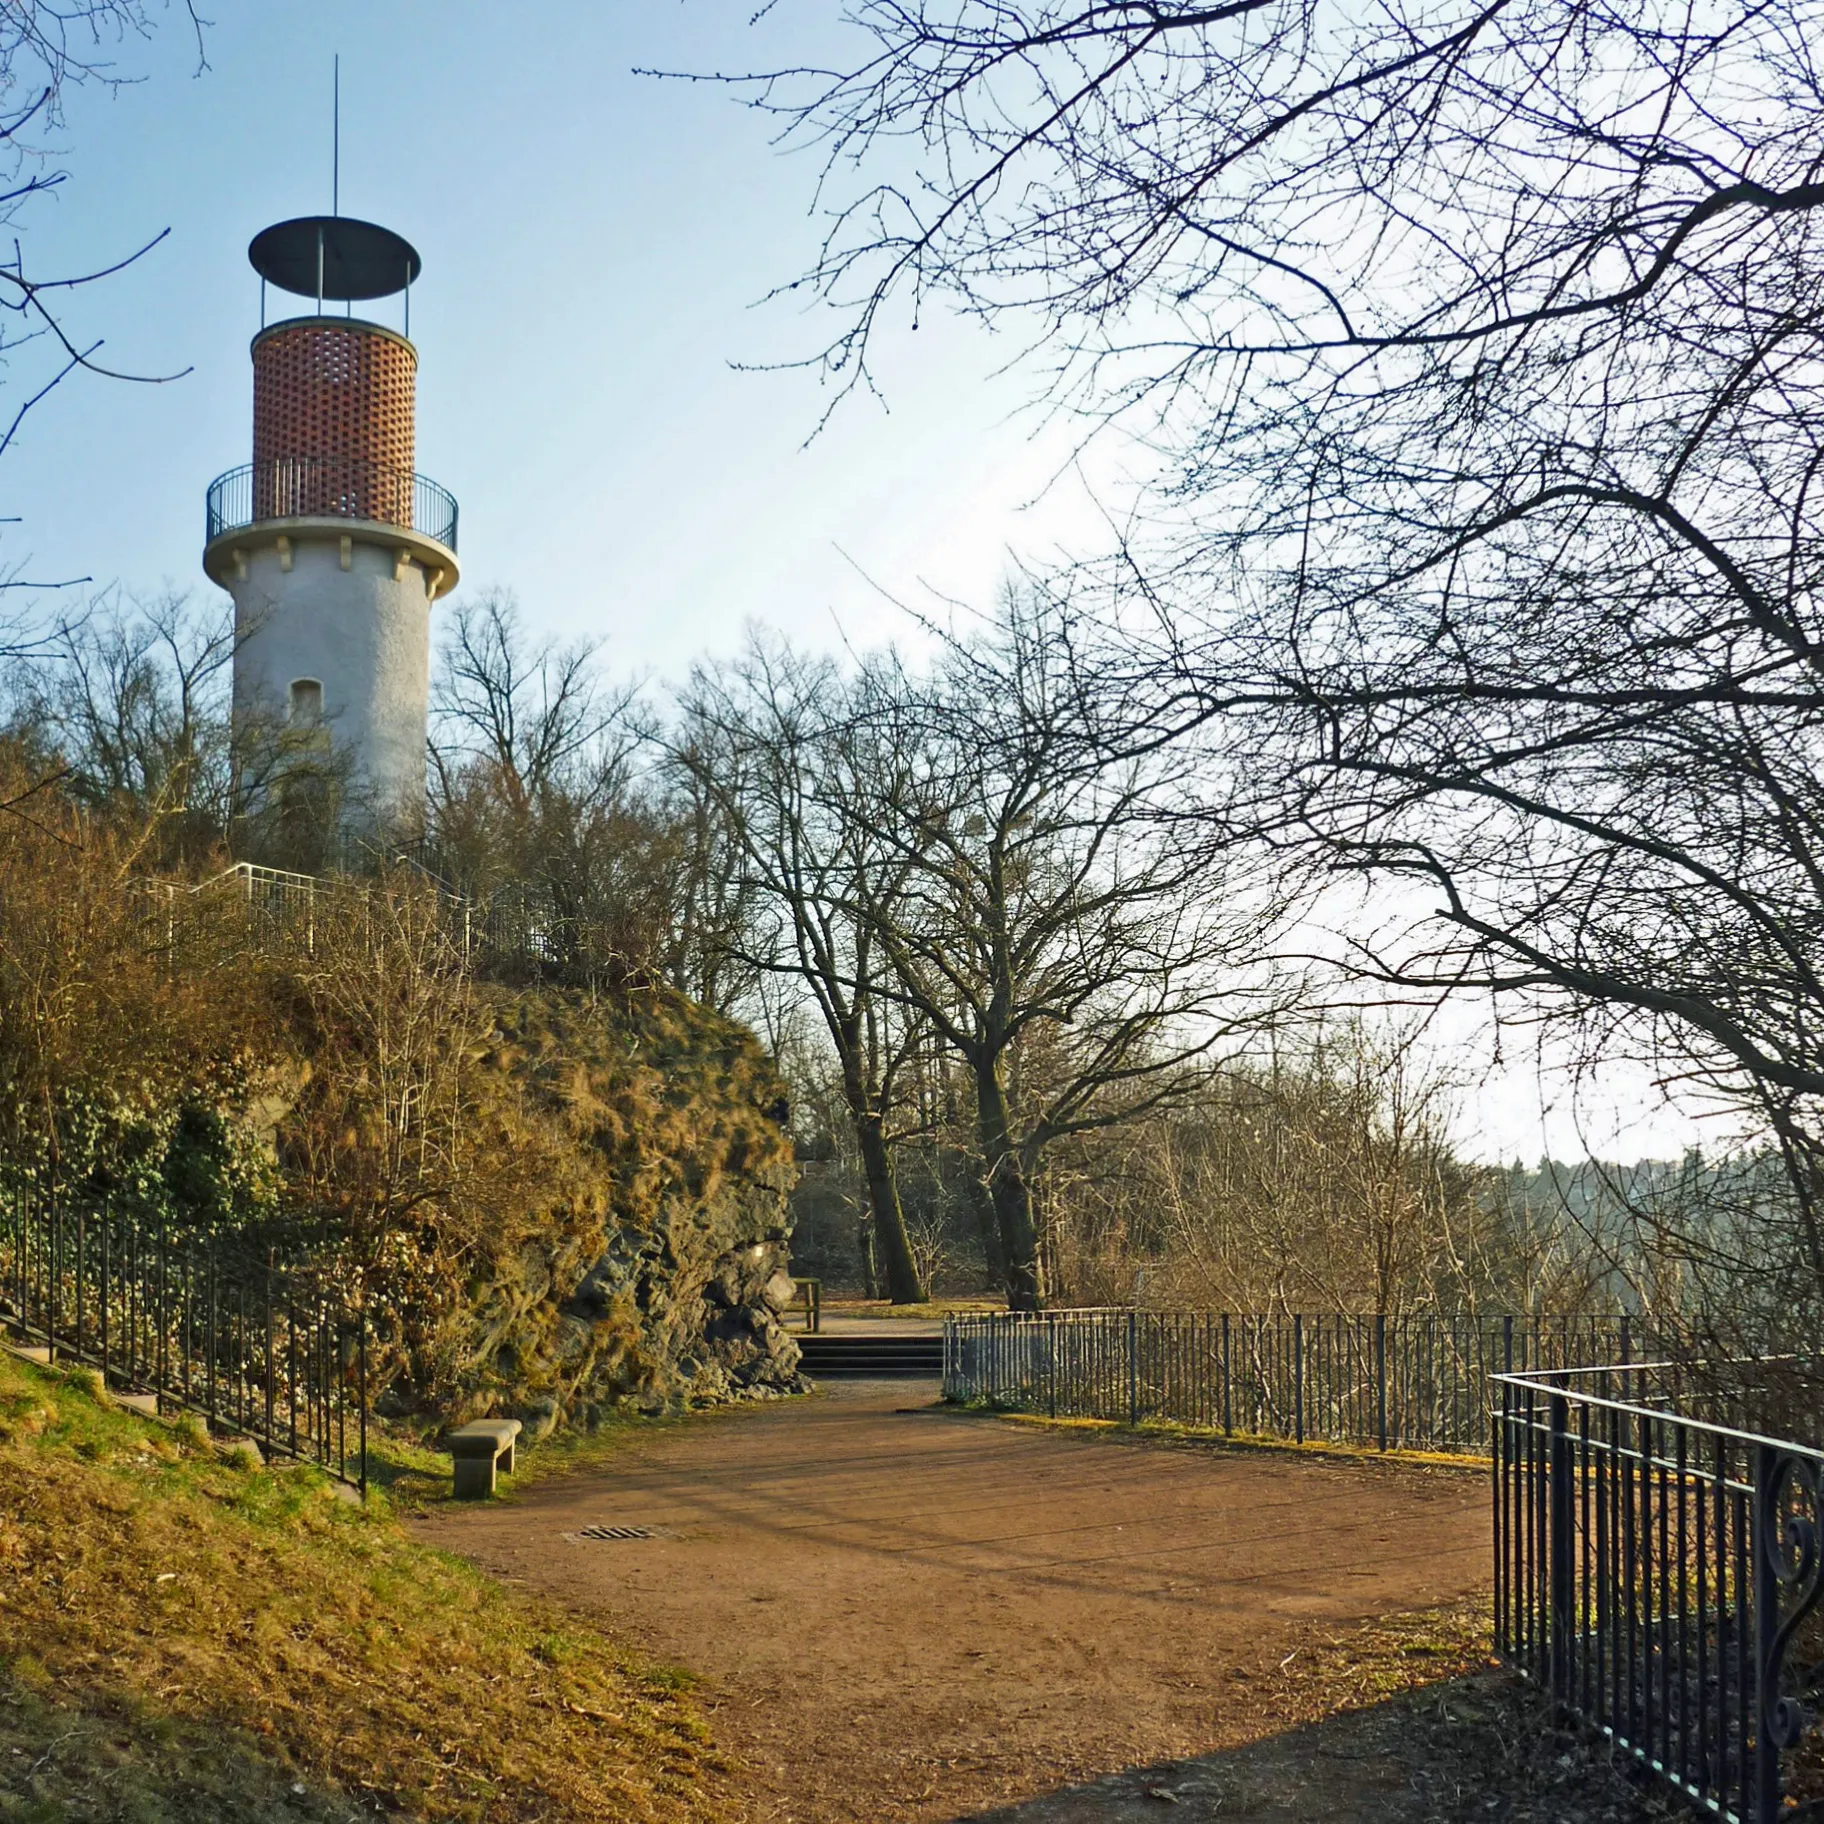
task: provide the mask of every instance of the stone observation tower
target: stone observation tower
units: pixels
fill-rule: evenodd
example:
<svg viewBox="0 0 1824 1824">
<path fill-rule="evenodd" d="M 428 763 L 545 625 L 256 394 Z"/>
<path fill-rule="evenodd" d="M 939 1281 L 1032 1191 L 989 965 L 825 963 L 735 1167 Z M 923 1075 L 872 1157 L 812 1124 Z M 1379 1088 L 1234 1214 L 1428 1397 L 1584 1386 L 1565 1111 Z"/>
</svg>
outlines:
<svg viewBox="0 0 1824 1824">
<path fill-rule="evenodd" d="M 233 666 L 233 705 L 243 809 L 259 809 L 303 756 L 333 753 L 346 774 L 351 814 L 392 826 L 415 824 L 423 813 L 428 696 L 430 606 L 457 584 L 457 507 L 449 492 L 414 472 L 416 350 L 410 339 L 410 287 L 422 264 L 409 242 L 374 224 L 333 215 L 284 221 L 255 236 L 248 257 L 262 279 L 262 327 L 253 341 L 253 461 L 216 479 L 208 490 L 205 571 L 234 597 L 237 640 Z M 403 332 L 352 315 L 353 303 L 404 295 Z M 312 300 L 313 312 L 266 324 L 267 286 Z M 350 314 L 325 314 L 333 302 Z"/>
</svg>

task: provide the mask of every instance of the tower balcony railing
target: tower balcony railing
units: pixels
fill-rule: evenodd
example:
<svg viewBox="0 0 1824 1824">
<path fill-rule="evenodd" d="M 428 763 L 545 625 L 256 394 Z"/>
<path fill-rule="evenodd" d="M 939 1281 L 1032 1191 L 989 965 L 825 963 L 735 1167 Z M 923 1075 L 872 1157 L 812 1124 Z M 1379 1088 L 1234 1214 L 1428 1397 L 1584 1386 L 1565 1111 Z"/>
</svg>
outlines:
<svg viewBox="0 0 1824 1824">
<path fill-rule="evenodd" d="M 457 545 L 458 506 L 452 494 L 426 476 L 353 457 L 284 457 L 242 466 L 217 477 L 207 494 L 207 540 L 270 520 L 306 518 L 341 518 L 366 521 L 416 532 L 454 552 Z"/>
</svg>

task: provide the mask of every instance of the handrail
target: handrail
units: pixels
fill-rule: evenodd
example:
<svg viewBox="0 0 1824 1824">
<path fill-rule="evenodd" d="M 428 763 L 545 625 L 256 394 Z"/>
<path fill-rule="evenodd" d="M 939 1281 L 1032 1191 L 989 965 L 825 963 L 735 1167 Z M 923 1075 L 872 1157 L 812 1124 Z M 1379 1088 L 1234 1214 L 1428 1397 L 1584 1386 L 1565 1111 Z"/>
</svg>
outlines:
<svg viewBox="0 0 1824 1824">
<path fill-rule="evenodd" d="M 249 889 L 257 882 L 289 888 L 313 891 L 324 884 L 318 877 L 243 861 L 233 864 L 191 888 L 192 893 L 200 893 L 230 880 L 238 880 Z"/>
<path fill-rule="evenodd" d="M 353 457 L 282 457 L 235 468 L 216 478 L 207 491 L 206 538 L 211 542 L 227 533 L 272 520 L 304 518 L 335 518 L 368 521 L 416 532 L 454 552 L 457 546 L 458 506 L 451 492 L 422 474 Z"/>
<path fill-rule="evenodd" d="M 314 947 L 316 909 L 319 896 L 350 887 L 365 893 L 370 887 L 357 877 L 308 875 L 242 860 L 195 884 L 149 879 L 136 881 L 135 890 L 162 897 L 169 905 L 204 893 L 236 892 L 262 913 L 287 918 L 298 912 L 306 921 L 306 947 Z M 502 893 L 478 900 L 462 894 L 411 855 L 401 855 L 398 861 L 433 892 L 451 933 L 466 958 L 482 952 L 543 966 L 557 960 L 543 939 L 546 933 L 503 915 Z"/>
<path fill-rule="evenodd" d="M 793 1277 L 794 1297 L 792 1303 L 786 1307 L 786 1317 L 802 1309 L 805 1319 L 805 1334 L 819 1334 L 821 1327 L 821 1279 L 812 1277 Z"/>
<path fill-rule="evenodd" d="M 1576 1369 L 1551 1369 L 1495 1373 L 1489 1377 L 1494 1385 L 1541 1396 L 1547 1403 L 1554 1395 L 1578 1407 L 1638 1420 L 1673 1421 L 1687 1432 L 1700 1432 L 1713 1439 L 1741 1445 L 1768 1447 L 1806 1457 L 1824 1467 L 1824 1450 L 1742 1427 L 1730 1426 L 1690 1416 L 1665 1405 L 1653 1406 L 1626 1399 L 1618 1399 L 1564 1384 L 1572 1374 L 1608 1374 L 1620 1377 L 1637 1377 L 1652 1370 L 1685 1366 L 1675 1362 L 1612 1363 Z M 1705 1366 L 1752 1367 L 1764 1362 L 1798 1359 L 1791 1357 L 1767 1357 Z"/>
<path fill-rule="evenodd" d="M 1684 1410 L 1679 1390 L 1638 1392 L 1629 1383 L 1657 1371 L 1623 1360 L 1594 1368 L 1623 1382 L 1621 1400 L 1576 1384 L 1567 1370 L 1495 1374 L 1494 1600 L 1496 1652 L 1561 1705 L 1731 1824 L 1773 1824 L 1786 1815 L 1788 1757 L 1810 1722 L 1810 1674 L 1797 1661 L 1802 1631 L 1824 1592 L 1823 1453 L 1807 1444 L 1706 1420 Z M 1691 1394 L 1704 1401 L 1741 1397 L 1753 1379 L 1738 1373 L 1782 1360 L 1769 1357 L 1736 1363 L 1710 1362 Z"/>
</svg>

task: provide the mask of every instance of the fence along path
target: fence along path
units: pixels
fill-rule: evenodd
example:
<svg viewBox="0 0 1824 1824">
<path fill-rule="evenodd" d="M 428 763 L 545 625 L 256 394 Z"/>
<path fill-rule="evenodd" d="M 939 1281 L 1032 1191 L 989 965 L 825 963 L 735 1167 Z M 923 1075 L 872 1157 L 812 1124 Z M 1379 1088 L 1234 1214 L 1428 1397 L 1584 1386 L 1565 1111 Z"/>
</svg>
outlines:
<svg viewBox="0 0 1824 1824">
<path fill-rule="evenodd" d="M 1494 1455 L 1495 1645 L 1506 1661 L 1709 1810 L 1738 1824 L 1776 1824 L 1801 1777 L 1824 1789 L 1815 1751 L 1802 1775 L 1793 1763 L 1816 1703 L 1817 1614 L 1824 1591 L 1824 1451 L 1744 1429 L 1762 1363 L 1677 1366 L 1629 1359 L 1636 1340 L 1627 1317 L 1274 1316 L 1107 1310 L 953 1318 L 945 1326 L 946 1397 L 1053 1414 L 1140 1422 L 1157 1418 L 1218 1432 Z"/>
<path fill-rule="evenodd" d="M 1815 1707 L 1817 1640 L 1808 1629 L 1824 1584 L 1820 1507 L 1824 1452 L 1696 1415 L 1718 1406 L 1713 1389 L 1693 1388 L 1668 1364 L 1501 1375 L 1496 1409 L 1495 1612 L 1497 1649 L 1505 1660 L 1704 1806 L 1742 1824 L 1817 1813 L 1788 1808 L 1794 1756 Z"/>
<path fill-rule="evenodd" d="M 265 927 L 281 931 L 308 951 L 314 951 L 319 918 L 334 915 L 334 894 L 350 888 L 364 893 L 370 888 L 357 877 L 319 877 L 240 861 L 193 885 L 163 881 L 143 881 L 140 886 L 172 911 L 185 900 L 237 900 L 244 903 L 250 915 Z M 443 926 L 466 959 L 477 945 L 482 924 L 473 905 L 419 868 L 413 870 L 428 890 L 434 891 Z"/>
<path fill-rule="evenodd" d="M 1626 1361 L 1635 1345 L 1628 1317 L 1309 1315 L 1161 1312 L 1120 1309 L 952 1317 L 945 1322 L 944 1395 L 952 1400 L 1133 1424 L 1153 1420 L 1230 1434 L 1487 1456 L 1495 1374 Z"/>
<path fill-rule="evenodd" d="M 367 1329 L 361 1313 L 321 1276 L 306 1268 L 284 1269 L 230 1237 L 176 1235 L 123 1209 L 63 1201 L 35 1191 L 16 1190 L 0 1202 L 0 1320 L 25 1341 L 98 1369 L 114 1385 L 148 1393 L 207 1418 L 211 1426 L 253 1438 L 267 1453 L 316 1462 L 338 1479 L 366 1492 Z"/>
</svg>

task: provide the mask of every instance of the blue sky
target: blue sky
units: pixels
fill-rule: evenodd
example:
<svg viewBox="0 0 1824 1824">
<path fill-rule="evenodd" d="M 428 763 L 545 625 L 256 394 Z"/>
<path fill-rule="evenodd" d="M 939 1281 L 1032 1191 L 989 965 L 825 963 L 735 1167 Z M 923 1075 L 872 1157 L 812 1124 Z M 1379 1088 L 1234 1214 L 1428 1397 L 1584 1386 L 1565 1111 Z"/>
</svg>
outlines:
<svg viewBox="0 0 1824 1824">
<path fill-rule="evenodd" d="M 814 352 L 834 324 L 798 301 L 758 302 L 803 269 L 817 247 L 813 156 L 776 152 L 769 123 L 719 87 L 640 78 L 637 65 L 712 71 L 842 55 L 836 0 L 781 0 L 753 27 L 754 0 L 553 0 L 534 8 L 442 0 L 209 0 L 205 72 L 177 5 L 149 41 L 119 47 L 126 88 L 73 91 L 53 163 L 69 180 L 22 221 L 27 269 L 42 276 L 107 265 L 166 228 L 169 237 L 125 274 L 70 296 L 71 327 L 107 339 L 103 359 L 148 372 L 192 371 L 164 387 L 75 378 L 34 411 L 0 470 L 8 527 L 0 554 L 33 577 L 88 576 L 142 593 L 212 587 L 199 572 L 206 484 L 250 457 L 249 339 L 258 326 L 259 288 L 244 249 L 263 225 L 329 207 L 331 56 L 342 52 L 342 210 L 395 227 L 424 254 L 411 323 L 420 354 L 418 465 L 460 499 L 464 588 L 511 585 L 535 629 L 599 642 L 613 669 L 676 681 L 696 656 L 730 650 L 757 621 L 818 647 L 917 635 L 889 597 L 936 612 L 940 596 L 986 606 L 1015 549 L 1034 556 L 1099 542 L 1096 511 L 1068 473 L 1069 431 L 1026 410 L 1038 381 L 984 332 L 938 315 L 890 326 L 876 350 L 887 406 L 855 397 L 813 438 L 829 398 L 814 373 L 737 371 Z M 1518 1060 L 1464 1099 L 1462 1129 L 1477 1151 L 1496 1157 L 1582 1150 L 1562 1093 Z M 1692 1129 L 1663 1111 L 1639 1072 L 1621 1072 L 1593 1100 L 1587 1137 L 1602 1151 L 1674 1153 Z M 1468 1009 L 1449 1020 L 1448 1054 L 1473 1062 L 1491 1047 L 1486 1021 Z M 27 350 L 3 378 L 15 400 L 35 368 Z"/>
<path fill-rule="evenodd" d="M 1024 510 L 1056 469 L 1066 442 L 1021 409 L 1035 390 L 985 334 L 939 318 L 891 333 L 882 348 L 888 407 L 857 398 L 813 439 L 829 397 L 814 374 L 736 371 L 814 351 L 832 323 L 796 302 L 758 303 L 814 252 L 813 160 L 774 152 L 769 123 L 720 88 L 637 77 L 634 67 L 745 68 L 832 48 L 834 6 L 791 0 L 753 28 L 751 0 L 662 0 L 508 8 L 462 0 L 211 0 L 202 74 L 180 10 L 115 55 L 132 86 L 73 92 L 55 162 L 69 181 L 25 217 L 28 269 L 43 275 L 105 265 L 165 228 L 169 237 L 127 273 L 71 297 L 70 316 L 121 366 L 189 375 L 159 388 L 76 379 L 33 413 L 4 470 L 12 554 L 35 576 L 90 575 L 140 591 L 209 586 L 198 570 L 206 484 L 250 455 L 248 339 L 258 326 L 259 290 L 244 249 L 267 222 L 329 208 L 331 54 L 342 52 L 342 210 L 395 227 L 425 256 L 411 323 L 421 353 L 418 464 L 460 499 L 465 586 L 510 584 L 540 627 L 604 642 L 615 667 L 674 677 L 700 652 L 728 649 L 756 619 L 821 645 L 841 636 L 866 645 L 901 625 L 881 593 L 987 601 L 1012 547 L 1041 550 L 1090 531 L 1084 499 L 1069 487 Z"/>
</svg>

